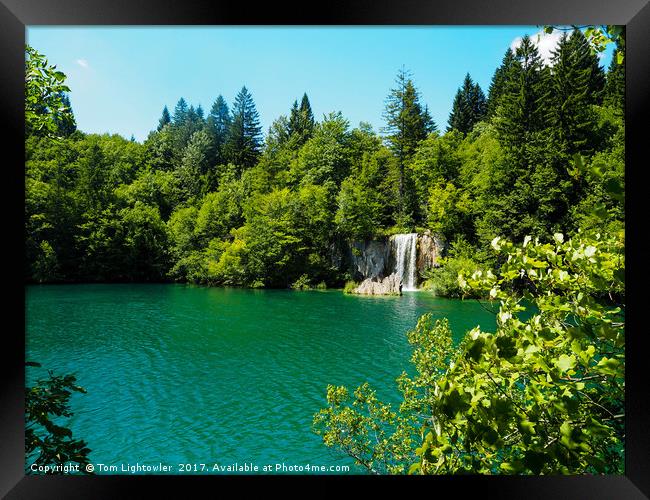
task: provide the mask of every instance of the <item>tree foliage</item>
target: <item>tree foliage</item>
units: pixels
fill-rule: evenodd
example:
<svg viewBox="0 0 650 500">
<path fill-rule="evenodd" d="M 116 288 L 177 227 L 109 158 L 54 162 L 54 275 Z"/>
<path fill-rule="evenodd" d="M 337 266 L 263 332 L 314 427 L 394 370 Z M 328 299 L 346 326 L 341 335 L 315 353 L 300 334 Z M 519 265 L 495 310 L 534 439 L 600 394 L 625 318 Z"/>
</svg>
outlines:
<svg viewBox="0 0 650 500">
<path fill-rule="evenodd" d="M 36 135 L 56 138 L 67 135 L 76 128 L 74 117 L 71 110 L 69 98 L 65 94 L 71 90 L 65 83 L 65 74 L 57 70 L 55 65 L 50 65 L 45 57 L 30 46 L 26 46 L 25 91 L 25 129 L 27 135 Z"/>
<path fill-rule="evenodd" d="M 72 375 L 55 375 L 52 371 L 48 371 L 48 377 L 37 381 L 32 387 L 25 388 L 25 447 L 26 463 L 25 470 L 27 474 L 33 474 L 35 469 L 48 467 L 47 474 L 65 474 L 61 467 L 67 465 L 79 465 L 79 472 L 86 473 L 85 467 L 89 462 L 88 454 L 90 450 L 84 440 L 74 438 L 72 432 L 69 427 L 63 425 L 62 419 L 72 416 L 70 398 L 73 392 L 86 393 L 85 389 L 76 384 L 76 378 Z M 37 363 L 28 362 L 28 366 L 41 366 Z"/>
<path fill-rule="evenodd" d="M 449 119 L 449 123 L 448 130 L 457 130 L 465 135 L 472 130 L 475 124 L 482 120 L 485 116 L 487 112 L 487 102 L 484 94 L 478 83 L 474 83 L 468 73 L 465 78 L 462 87 L 458 89 L 452 106 L 452 110 Z"/>
<path fill-rule="evenodd" d="M 292 107 L 287 127 L 287 133 L 289 137 L 294 136 L 298 144 L 302 144 L 312 136 L 314 130 L 315 122 L 314 117 L 307 94 L 304 93 L 299 107 L 297 100 L 295 101 Z"/>
<path fill-rule="evenodd" d="M 252 96 L 244 85 L 234 100 L 232 122 L 229 127 L 228 135 L 225 146 L 226 156 L 229 161 L 242 168 L 251 168 L 256 162 L 260 153 L 261 144 L 259 118 Z"/>
<path fill-rule="evenodd" d="M 512 76 L 512 71 L 515 66 L 515 55 L 512 49 L 508 48 L 503 58 L 501 65 L 496 69 L 491 81 L 486 104 L 487 110 L 487 116 L 491 117 L 495 115 L 501 98 L 504 94 L 506 90 L 505 87 L 506 84 Z"/>
<path fill-rule="evenodd" d="M 406 162 L 413 156 L 420 141 L 424 140 L 429 133 L 436 130 L 436 126 L 425 107 L 421 104 L 419 91 L 415 87 L 409 73 L 402 68 L 398 73 L 395 81 L 396 85 L 391 91 L 386 101 L 384 116 L 386 123 L 385 131 L 386 135 L 386 141 L 396 157 L 399 169 L 398 182 L 398 202 L 399 212 L 397 216 L 397 224 L 406 228 L 413 225 L 414 213 L 416 209 L 412 183 L 405 168 Z"/>
</svg>

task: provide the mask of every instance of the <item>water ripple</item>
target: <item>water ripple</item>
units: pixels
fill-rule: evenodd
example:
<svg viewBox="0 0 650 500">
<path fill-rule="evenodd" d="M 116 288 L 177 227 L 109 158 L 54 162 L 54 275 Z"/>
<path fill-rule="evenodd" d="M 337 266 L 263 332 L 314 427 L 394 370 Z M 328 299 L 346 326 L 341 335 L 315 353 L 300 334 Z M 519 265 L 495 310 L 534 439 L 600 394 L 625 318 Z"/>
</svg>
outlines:
<svg viewBox="0 0 650 500">
<path fill-rule="evenodd" d="M 395 378 L 409 366 L 410 350 L 405 334 L 425 312 L 448 316 L 455 331 L 463 332 L 478 322 L 493 323 L 493 318 L 476 303 L 436 299 L 425 293 L 408 293 L 401 297 L 350 297 L 336 291 L 308 292 L 218 289 L 177 285 L 68 285 L 59 286 L 32 286 L 27 288 L 27 357 L 57 371 L 75 373 L 88 394 L 73 396 L 73 433 L 89 442 L 92 461 L 112 464 L 143 462 L 188 463 L 232 463 L 351 464 L 350 460 L 328 450 L 311 431 L 312 415 L 324 405 L 327 384 L 347 385 L 350 389 L 368 380 L 377 389 L 379 397 L 398 402 Z"/>
</svg>

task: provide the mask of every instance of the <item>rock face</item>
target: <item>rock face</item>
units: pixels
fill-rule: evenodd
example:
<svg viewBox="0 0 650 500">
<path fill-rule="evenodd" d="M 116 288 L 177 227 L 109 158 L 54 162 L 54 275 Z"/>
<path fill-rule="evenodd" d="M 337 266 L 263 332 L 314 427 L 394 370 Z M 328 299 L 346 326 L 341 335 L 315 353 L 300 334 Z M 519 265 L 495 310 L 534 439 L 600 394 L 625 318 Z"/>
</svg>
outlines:
<svg viewBox="0 0 650 500">
<path fill-rule="evenodd" d="M 444 244 L 440 237 L 434 235 L 427 229 L 423 234 L 418 236 L 417 268 L 419 273 L 421 273 L 426 269 L 439 266 L 438 261 L 444 249 Z"/>
<path fill-rule="evenodd" d="M 354 274 L 363 278 L 384 278 L 390 255 L 390 247 L 385 241 L 371 240 L 362 242 L 356 241 L 351 243 L 351 257 Z"/>
<path fill-rule="evenodd" d="M 402 295 L 402 282 L 399 276 L 395 273 L 394 273 L 382 279 L 376 278 L 369 278 L 365 280 L 356 288 L 351 292 L 355 294 L 372 295 Z"/>
</svg>

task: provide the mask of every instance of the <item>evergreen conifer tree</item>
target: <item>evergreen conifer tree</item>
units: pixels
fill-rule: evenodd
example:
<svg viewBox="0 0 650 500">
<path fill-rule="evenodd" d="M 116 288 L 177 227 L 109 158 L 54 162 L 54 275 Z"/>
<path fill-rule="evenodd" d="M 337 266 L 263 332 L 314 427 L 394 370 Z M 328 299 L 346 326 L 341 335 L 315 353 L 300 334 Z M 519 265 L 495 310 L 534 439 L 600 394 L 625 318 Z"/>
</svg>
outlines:
<svg viewBox="0 0 650 500">
<path fill-rule="evenodd" d="M 159 121 L 159 123 L 157 129 L 159 131 L 166 125 L 170 123 L 171 123 L 171 119 L 170 114 L 166 105 L 165 105 L 163 109 L 162 115 Z"/>
<path fill-rule="evenodd" d="M 245 85 L 236 96 L 232 111 L 233 115 L 227 141 L 225 146 L 227 158 L 241 170 L 247 168 L 254 166 L 260 154 L 261 142 L 261 127 L 259 121 L 259 116 L 254 103 L 252 96 Z"/>
<path fill-rule="evenodd" d="M 575 32 L 570 36 L 564 33 L 558 43 L 556 50 L 552 52 L 552 80 L 553 96 L 552 105 L 553 112 L 549 114 L 554 129 L 554 133 L 559 142 L 569 155 L 579 152 L 585 153 L 589 149 L 588 138 L 593 135 L 591 131 L 593 120 L 591 113 L 590 106 L 597 97 L 592 94 L 592 68 L 585 63 L 580 45 L 580 37 L 576 37 Z"/>
<path fill-rule="evenodd" d="M 287 132 L 289 136 L 295 137 L 298 145 L 304 144 L 313 134 L 315 122 L 310 103 L 306 93 L 303 96 L 299 106 L 297 100 L 294 101 L 290 112 Z"/>
<path fill-rule="evenodd" d="M 551 75 L 549 67 L 543 64 L 537 48 L 528 35 L 524 36 L 515 53 L 515 59 L 494 119 L 498 139 L 504 154 L 503 162 L 492 173 L 492 180 L 481 196 L 482 215 L 477 224 L 484 238 L 506 237 L 521 241 L 525 235 L 538 236 L 552 230 L 567 210 L 567 178 L 565 158 L 557 153 L 558 145 L 550 123 L 551 95 Z"/>
<path fill-rule="evenodd" d="M 428 105 L 425 106 L 423 113 L 423 119 L 425 127 L 425 131 L 427 135 L 436 131 L 437 131 L 437 126 L 431 115 L 429 111 Z"/>
<path fill-rule="evenodd" d="M 573 56 L 575 59 L 574 63 L 576 67 L 586 72 L 588 76 L 588 95 L 590 104 L 601 104 L 606 80 L 605 74 L 599 63 L 598 56 L 592 52 L 587 39 L 581 30 L 575 28 L 567 40 L 572 49 Z"/>
<path fill-rule="evenodd" d="M 501 98 L 505 91 L 508 79 L 512 77 L 513 72 L 512 71 L 515 66 L 515 54 L 509 47 L 504 56 L 501 64 L 496 70 L 493 76 L 489 89 L 487 101 L 486 105 L 487 109 L 487 116 L 492 118 L 495 114 Z"/>
<path fill-rule="evenodd" d="M 469 114 L 468 103 L 464 97 L 462 89 L 460 87 L 456 93 L 452 106 L 452 110 L 449 117 L 447 130 L 458 130 L 464 133 L 467 132 L 469 121 Z"/>
<path fill-rule="evenodd" d="M 228 135 L 229 128 L 231 124 L 231 118 L 228 106 L 222 95 L 219 95 L 215 101 L 206 120 L 207 128 L 212 141 L 212 146 L 210 154 L 210 163 L 212 166 L 220 164 L 224 162 L 224 153 L 223 149 Z"/>
<path fill-rule="evenodd" d="M 204 121 L 199 115 L 196 108 L 192 105 L 188 105 L 184 98 L 180 97 L 174 111 L 172 125 L 173 123 L 172 141 L 174 146 L 177 163 L 181 160 L 184 150 L 187 146 L 193 134 L 204 127 Z"/>
<path fill-rule="evenodd" d="M 472 131 L 475 124 L 482 120 L 487 113 L 485 96 L 478 83 L 474 83 L 468 73 L 465 78 L 462 87 L 458 90 L 454 100 L 449 120 L 448 131 L 454 129 L 466 134 Z"/>
<path fill-rule="evenodd" d="M 621 48 L 616 48 L 613 55 L 612 61 L 607 72 L 603 103 L 608 106 L 612 107 L 618 111 L 621 116 L 624 116 L 625 108 L 625 62 L 618 63 L 618 58 Z"/>
<path fill-rule="evenodd" d="M 312 135 L 315 123 L 313 112 L 311 107 L 310 102 L 306 93 L 304 93 L 302 98 L 300 107 L 302 127 L 304 137 L 308 138 Z"/>
<path fill-rule="evenodd" d="M 188 114 L 188 107 L 185 100 L 182 96 L 177 103 L 174 112 L 173 118 L 173 122 L 175 125 L 179 125 L 185 122 Z"/>
<path fill-rule="evenodd" d="M 189 123 L 193 124 L 197 122 L 198 120 L 198 115 L 193 105 L 190 105 L 189 109 L 186 116 L 186 122 Z"/>
<path fill-rule="evenodd" d="M 289 136 L 300 133 L 300 111 L 297 100 L 294 100 L 290 112 L 289 116 L 288 131 Z"/>
<path fill-rule="evenodd" d="M 387 122 L 383 132 L 387 133 L 386 139 L 391 150 L 396 157 L 398 165 L 398 212 L 395 217 L 398 225 L 405 226 L 412 225 L 417 207 L 415 200 L 414 189 L 405 171 L 405 164 L 413 156 L 419 142 L 426 138 L 428 133 L 435 125 L 429 114 L 421 106 L 419 93 L 415 87 L 410 76 L 405 70 L 401 68 L 396 78 L 396 87 L 391 90 L 386 102 L 384 117 Z"/>
<path fill-rule="evenodd" d="M 486 117 L 487 111 L 487 101 L 485 95 L 483 91 L 480 87 L 478 83 L 475 83 L 471 89 L 469 94 L 469 98 L 470 108 L 472 111 L 472 116 L 473 122 L 472 126 L 481 121 Z"/>
<path fill-rule="evenodd" d="M 530 133 L 543 130 L 548 124 L 548 106 L 551 98 L 548 68 L 544 67 L 538 50 L 528 35 L 522 38 L 520 46 L 516 49 L 515 60 L 508 76 L 501 100 L 502 106 L 497 126 L 504 145 L 517 149 L 523 148 Z"/>
</svg>

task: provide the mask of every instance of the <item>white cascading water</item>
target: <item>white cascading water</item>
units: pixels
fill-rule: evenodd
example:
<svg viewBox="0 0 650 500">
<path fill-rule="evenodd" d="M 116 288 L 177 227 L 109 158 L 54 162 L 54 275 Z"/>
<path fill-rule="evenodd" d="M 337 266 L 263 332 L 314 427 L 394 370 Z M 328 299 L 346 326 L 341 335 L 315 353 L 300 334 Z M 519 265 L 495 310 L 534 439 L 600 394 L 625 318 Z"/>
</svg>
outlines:
<svg viewBox="0 0 650 500">
<path fill-rule="evenodd" d="M 410 233 L 406 234 L 400 234 L 394 235 L 391 239 L 391 243 L 395 258 L 395 268 L 394 272 L 401 278 L 404 291 L 413 291 L 417 290 L 416 281 L 417 265 L 416 263 L 417 233 Z"/>
</svg>

